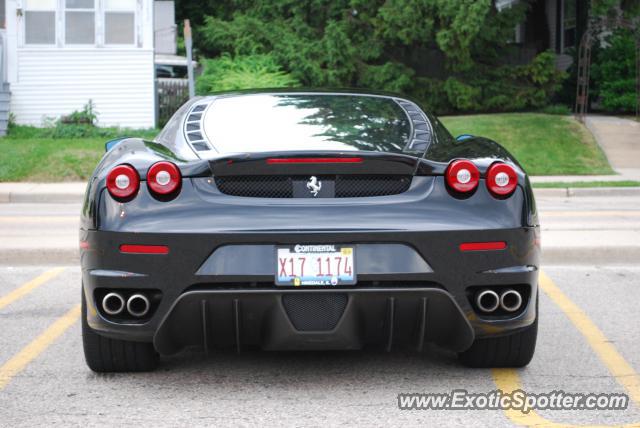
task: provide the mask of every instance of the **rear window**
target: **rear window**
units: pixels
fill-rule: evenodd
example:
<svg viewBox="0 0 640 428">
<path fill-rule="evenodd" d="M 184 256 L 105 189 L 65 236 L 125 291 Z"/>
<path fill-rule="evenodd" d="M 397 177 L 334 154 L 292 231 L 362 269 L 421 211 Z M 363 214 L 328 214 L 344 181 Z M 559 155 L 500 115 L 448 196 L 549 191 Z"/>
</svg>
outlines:
<svg viewBox="0 0 640 428">
<path fill-rule="evenodd" d="M 206 112 L 203 123 L 205 135 L 219 153 L 248 152 L 334 150 L 347 151 L 373 151 L 402 153 L 408 144 L 412 131 L 412 124 L 403 108 L 391 98 L 370 96 L 319 94 L 252 94 L 215 99 Z"/>
</svg>

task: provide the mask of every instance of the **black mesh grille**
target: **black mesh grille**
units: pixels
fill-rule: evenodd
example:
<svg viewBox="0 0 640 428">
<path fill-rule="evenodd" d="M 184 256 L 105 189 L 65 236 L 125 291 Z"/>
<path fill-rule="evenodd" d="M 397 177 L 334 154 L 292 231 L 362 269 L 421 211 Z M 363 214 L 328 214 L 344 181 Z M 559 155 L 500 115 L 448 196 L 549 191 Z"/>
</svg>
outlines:
<svg viewBox="0 0 640 428">
<path fill-rule="evenodd" d="M 217 187 L 222 193 L 235 196 L 270 198 L 293 198 L 293 189 L 291 177 L 283 176 L 235 176 L 231 177 L 215 177 Z"/>
<path fill-rule="evenodd" d="M 231 176 L 227 177 L 215 177 L 217 188 L 223 193 L 234 196 L 268 198 L 294 198 L 293 182 L 300 180 L 304 181 L 308 180 L 310 176 Z M 336 176 L 318 176 L 319 180 L 329 180 L 335 182 L 335 198 L 384 196 L 400 194 L 408 190 L 411 183 L 411 176 L 401 175 L 340 175 Z"/>
<path fill-rule="evenodd" d="M 328 331 L 335 328 L 343 313 L 347 303 L 348 298 L 346 294 L 322 293 L 306 293 L 302 294 L 295 293 L 291 294 L 286 294 L 282 296 L 282 302 L 289 318 L 296 329 L 300 331 Z"/>
<path fill-rule="evenodd" d="M 343 176 L 336 180 L 336 197 L 360 197 L 383 196 L 399 194 L 405 192 L 409 187 L 411 183 L 411 177 L 407 176 Z"/>
</svg>

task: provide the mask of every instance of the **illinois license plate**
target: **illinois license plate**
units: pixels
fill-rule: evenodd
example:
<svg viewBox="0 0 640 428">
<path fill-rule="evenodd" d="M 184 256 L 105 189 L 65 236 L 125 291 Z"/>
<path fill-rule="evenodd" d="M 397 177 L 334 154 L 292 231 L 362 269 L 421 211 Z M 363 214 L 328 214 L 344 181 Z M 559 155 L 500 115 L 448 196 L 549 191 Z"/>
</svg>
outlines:
<svg viewBox="0 0 640 428">
<path fill-rule="evenodd" d="M 351 285 L 356 284 L 356 274 L 354 262 L 355 246 L 343 245 L 324 244 L 316 245 L 298 244 L 293 246 L 277 247 L 276 262 L 276 285 L 285 286 L 328 286 Z"/>
</svg>

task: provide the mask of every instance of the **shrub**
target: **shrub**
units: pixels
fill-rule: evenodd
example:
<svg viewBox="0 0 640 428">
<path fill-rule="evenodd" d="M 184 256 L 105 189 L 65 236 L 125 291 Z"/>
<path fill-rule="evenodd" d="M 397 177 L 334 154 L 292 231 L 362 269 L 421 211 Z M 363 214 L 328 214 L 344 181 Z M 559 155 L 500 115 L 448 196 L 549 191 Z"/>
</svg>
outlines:
<svg viewBox="0 0 640 428">
<path fill-rule="evenodd" d="M 299 86 L 299 82 L 290 75 L 284 72 L 271 55 L 261 54 L 232 57 L 228 54 L 215 59 L 207 59 L 201 60 L 204 66 L 203 73 L 197 78 L 196 89 L 199 94 L 205 94 L 218 91 L 248 89 L 253 88 L 271 88 Z"/>
<path fill-rule="evenodd" d="M 431 112 L 438 115 L 443 115 L 453 113 L 454 109 L 449 101 L 447 93 L 445 90 L 441 80 L 433 78 L 419 77 L 414 80 L 416 84 L 412 94 Z"/>
<path fill-rule="evenodd" d="M 628 30 L 615 30 L 606 40 L 604 46 L 597 50 L 591 69 L 592 80 L 594 87 L 593 95 L 599 96 L 603 110 L 613 112 L 634 112 L 636 107 L 636 98 L 635 41 L 632 32 Z"/>
<path fill-rule="evenodd" d="M 76 110 L 68 115 L 63 116 L 57 119 L 52 117 L 44 117 L 42 127 L 29 126 L 16 124 L 14 115 L 10 115 L 8 131 L 8 135 L 16 139 L 35 139 L 39 138 L 46 139 L 50 138 L 55 139 L 69 139 L 92 138 L 110 139 L 125 136 L 139 137 L 151 140 L 157 135 L 158 130 L 154 129 L 130 129 L 115 127 L 96 127 L 97 119 L 94 103 L 90 100 L 80 111 Z"/>
<path fill-rule="evenodd" d="M 106 138 L 112 138 L 114 130 L 111 128 L 101 128 L 87 124 L 65 123 L 58 121 L 54 127 L 48 129 L 48 137 L 59 139 L 69 139 L 93 137 Z"/>
<path fill-rule="evenodd" d="M 59 123 L 77 125 L 84 125 L 95 126 L 97 122 L 97 117 L 98 113 L 95 111 L 95 107 L 91 99 L 83 106 L 82 110 L 76 110 L 69 114 L 63 116 L 59 119 Z"/>
<path fill-rule="evenodd" d="M 450 77 L 444 83 L 444 89 L 447 95 L 449 103 L 451 104 L 453 108 L 459 111 L 466 111 L 475 110 L 480 107 L 481 99 L 481 88 L 476 85 L 469 85 L 456 78 Z"/>
<path fill-rule="evenodd" d="M 481 111 L 498 112 L 539 109 L 547 106 L 565 78 L 566 74 L 555 69 L 553 53 L 545 52 L 538 55 L 530 64 L 521 66 L 496 66 L 479 68 L 471 72 L 458 74 L 443 81 L 436 79 L 420 78 L 416 79 L 416 87 L 413 92 L 419 100 L 439 114 L 445 114 L 455 112 L 464 112 Z"/>
<path fill-rule="evenodd" d="M 388 62 L 382 65 L 370 65 L 365 67 L 359 82 L 359 87 L 370 88 L 374 88 L 378 90 L 389 91 L 398 93 L 402 93 L 411 87 L 414 71 L 400 63 L 392 62 Z"/>
<path fill-rule="evenodd" d="M 134 129 L 111 127 L 99 127 L 83 125 L 71 125 L 59 123 L 49 127 L 38 127 L 14 124 L 8 131 L 8 135 L 15 139 L 47 139 L 51 138 L 56 139 L 95 138 L 106 139 L 104 140 L 125 136 L 137 137 L 151 140 L 158 134 L 158 129 Z"/>
</svg>

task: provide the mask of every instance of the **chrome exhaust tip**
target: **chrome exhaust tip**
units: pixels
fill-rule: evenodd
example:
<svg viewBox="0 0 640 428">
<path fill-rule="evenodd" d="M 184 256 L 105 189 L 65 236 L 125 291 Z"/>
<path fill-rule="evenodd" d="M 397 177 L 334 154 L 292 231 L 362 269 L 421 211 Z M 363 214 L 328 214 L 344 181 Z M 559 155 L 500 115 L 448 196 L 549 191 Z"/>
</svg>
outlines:
<svg viewBox="0 0 640 428">
<path fill-rule="evenodd" d="M 495 311 L 500 305 L 500 298 L 497 293 L 489 289 L 485 289 L 477 294 L 476 299 L 476 304 L 479 309 L 483 312 L 488 313 Z"/>
<path fill-rule="evenodd" d="M 150 307 L 150 303 L 147 297 L 141 294 L 134 294 L 128 299 L 127 304 L 127 311 L 133 316 L 138 317 L 142 317 L 146 315 L 149 311 Z"/>
<path fill-rule="evenodd" d="M 522 297 L 520 293 L 515 290 L 511 289 L 503 292 L 500 298 L 500 307 L 504 310 L 508 312 L 514 312 L 521 308 L 522 302 Z"/>
<path fill-rule="evenodd" d="M 123 311 L 125 306 L 125 302 L 122 296 L 118 293 L 111 292 L 104 296 L 102 303 L 102 308 L 106 314 L 111 315 L 118 315 Z"/>
</svg>

